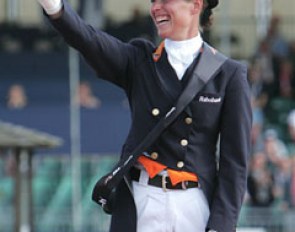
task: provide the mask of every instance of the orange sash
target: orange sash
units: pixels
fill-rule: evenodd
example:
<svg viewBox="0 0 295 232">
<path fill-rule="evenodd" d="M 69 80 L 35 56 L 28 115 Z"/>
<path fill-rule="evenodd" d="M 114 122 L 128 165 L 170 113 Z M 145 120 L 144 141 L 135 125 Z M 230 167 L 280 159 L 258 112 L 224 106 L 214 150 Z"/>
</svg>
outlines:
<svg viewBox="0 0 295 232">
<path fill-rule="evenodd" d="M 157 174 L 166 169 L 171 180 L 172 185 L 176 185 L 178 183 L 185 181 L 192 181 L 196 182 L 198 181 L 198 177 L 193 173 L 188 172 L 184 171 L 179 171 L 167 168 L 168 167 L 164 165 L 150 159 L 144 156 L 140 156 L 138 159 L 138 162 L 143 165 L 143 166 L 146 170 L 148 173 L 150 178 L 154 178 Z"/>
</svg>

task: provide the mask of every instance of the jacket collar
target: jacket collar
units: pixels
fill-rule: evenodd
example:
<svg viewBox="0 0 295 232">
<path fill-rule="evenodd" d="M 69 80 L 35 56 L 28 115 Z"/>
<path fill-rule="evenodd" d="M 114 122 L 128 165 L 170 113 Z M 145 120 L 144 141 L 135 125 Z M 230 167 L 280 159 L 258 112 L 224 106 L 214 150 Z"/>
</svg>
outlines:
<svg viewBox="0 0 295 232">
<path fill-rule="evenodd" d="M 164 41 L 162 41 L 153 54 L 153 58 L 154 62 L 157 62 L 160 58 L 163 52 L 165 46 L 163 45 L 165 45 Z"/>
</svg>

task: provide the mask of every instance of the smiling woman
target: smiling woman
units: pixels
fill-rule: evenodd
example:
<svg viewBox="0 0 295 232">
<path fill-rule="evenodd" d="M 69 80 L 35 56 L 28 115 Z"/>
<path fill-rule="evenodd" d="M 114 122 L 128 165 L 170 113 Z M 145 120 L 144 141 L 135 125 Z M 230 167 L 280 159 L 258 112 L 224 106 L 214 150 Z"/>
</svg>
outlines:
<svg viewBox="0 0 295 232">
<path fill-rule="evenodd" d="M 247 163 L 250 147 L 251 109 L 246 68 L 238 62 L 226 57 L 203 41 L 200 29 L 200 17 L 204 9 L 211 9 L 217 5 L 216 0 L 207 2 L 205 6 L 203 0 L 154 0 L 150 5 L 150 13 L 159 35 L 163 40 L 158 46 L 145 39 L 139 38 L 127 42 L 123 42 L 101 30 L 97 30 L 83 21 L 66 0 L 38 0 L 43 7 L 52 25 L 63 37 L 68 44 L 79 51 L 98 76 L 122 88 L 127 96 L 132 117 L 131 127 L 123 147 L 119 162 L 110 172 L 97 181 L 91 198 L 108 213 L 112 214 L 110 232 L 145 232 L 156 231 L 179 232 L 213 231 L 224 232 L 235 231 L 246 185 Z"/>
<path fill-rule="evenodd" d="M 201 13 L 203 9 L 203 0 L 194 0 L 190 1 L 176 0 L 168 0 L 164 1 L 160 0 L 155 0 L 151 2 L 150 12 L 151 16 L 156 26 L 159 36 L 164 39 L 166 38 L 171 39 L 177 41 L 183 40 L 190 39 L 198 35 L 199 31 L 199 18 Z"/>
<path fill-rule="evenodd" d="M 209 27 L 212 22 L 212 9 L 218 5 L 219 0 L 207 0 L 204 2 L 201 0 L 188 0 L 184 1 L 170 0 L 151 0 L 150 14 L 156 26 L 158 33 L 161 38 L 169 38 L 174 40 L 178 40 L 189 39 L 197 35 L 199 30 L 199 24 L 203 27 Z"/>
</svg>

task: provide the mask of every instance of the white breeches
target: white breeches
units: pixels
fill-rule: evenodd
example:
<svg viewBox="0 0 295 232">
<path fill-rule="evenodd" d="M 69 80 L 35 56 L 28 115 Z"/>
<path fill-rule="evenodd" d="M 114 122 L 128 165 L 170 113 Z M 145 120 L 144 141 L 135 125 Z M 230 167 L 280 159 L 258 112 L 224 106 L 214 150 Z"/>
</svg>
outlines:
<svg viewBox="0 0 295 232">
<path fill-rule="evenodd" d="M 148 176 L 145 171 L 141 171 L 141 174 L 139 182 L 132 181 L 135 202 L 137 210 L 137 232 L 204 232 L 207 224 L 208 219 L 210 214 L 207 200 L 203 192 L 200 188 L 192 188 L 184 190 L 167 190 L 165 191 L 161 188 L 147 185 Z"/>
</svg>

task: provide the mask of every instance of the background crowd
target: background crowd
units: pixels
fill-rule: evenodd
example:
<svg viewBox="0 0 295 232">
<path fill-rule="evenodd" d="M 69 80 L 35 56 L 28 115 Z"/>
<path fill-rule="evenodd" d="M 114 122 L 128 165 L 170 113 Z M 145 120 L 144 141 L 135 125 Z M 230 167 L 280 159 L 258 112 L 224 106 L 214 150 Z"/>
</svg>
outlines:
<svg viewBox="0 0 295 232">
<path fill-rule="evenodd" d="M 287 41 L 280 32 L 280 17 L 274 16 L 271 21 L 266 37 L 257 43 L 257 48 L 252 57 L 249 57 L 249 81 L 251 85 L 252 95 L 253 117 L 252 140 L 252 153 L 248 189 L 248 195 L 247 202 L 253 206 L 263 207 L 272 206 L 281 207 L 285 209 L 295 207 L 295 152 L 294 148 L 295 138 L 295 103 L 294 99 L 295 95 L 295 41 Z"/>
</svg>

